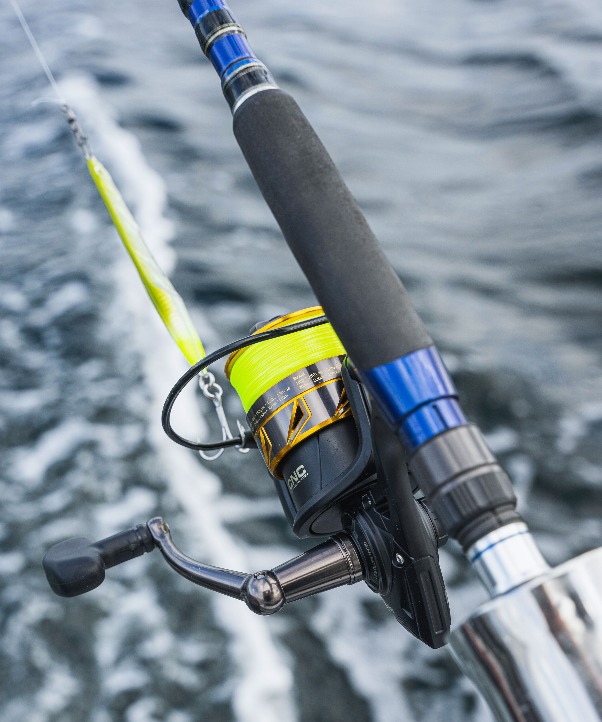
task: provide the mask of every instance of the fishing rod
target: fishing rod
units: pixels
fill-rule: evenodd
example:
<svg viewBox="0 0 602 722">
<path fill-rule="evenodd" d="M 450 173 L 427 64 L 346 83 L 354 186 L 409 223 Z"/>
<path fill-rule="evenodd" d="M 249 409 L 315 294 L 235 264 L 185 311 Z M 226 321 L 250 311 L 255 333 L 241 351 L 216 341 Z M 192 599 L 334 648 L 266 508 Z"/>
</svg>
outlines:
<svg viewBox="0 0 602 722">
<path fill-rule="evenodd" d="M 300 537 L 322 537 L 317 547 L 273 569 L 247 575 L 199 563 L 177 549 L 165 520 L 157 518 L 97 543 L 81 537 L 63 542 L 47 551 L 43 564 L 52 589 L 62 596 L 75 596 L 94 588 L 103 581 L 106 569 L 157 548 L 176 571 L 198 585 L 243 600 L 255 613 L 272 614 L 289 602 L 363 579 L 383 600 L 404 627 L 432 648 L 449 641 L 461 667 L 478 685 L 499 720 L 518 722 L 600 722 L 602 718 L 602 548 L 550 570 L 518 511 L 512 485 L 478 430 L 464 415 L 453 382 L 403 287 L 323 145 L 291 96 L 279 89 L 267 67 L 255 56 L 240 25 L 223 0 L 180 0 L 180 7 L 193 26 L 202 49 L 216 69 L 233 116 L 234 134 L 260 189 L 321 305 L 258 323 L 247 338 L 196 362 L 172 389 L 163 411 L 163 428 L 181 445 L 197 447 L 171 429 L 170 412 L 181 390 L 212 362 L 229 353 L 225 371 L 243 402 L 251 435 L 265 462 L 293 531 Z M 492 598 L 449 636 L 451 620 L 437 550 L 450 536 L 458 542 Z"/>
</svg>

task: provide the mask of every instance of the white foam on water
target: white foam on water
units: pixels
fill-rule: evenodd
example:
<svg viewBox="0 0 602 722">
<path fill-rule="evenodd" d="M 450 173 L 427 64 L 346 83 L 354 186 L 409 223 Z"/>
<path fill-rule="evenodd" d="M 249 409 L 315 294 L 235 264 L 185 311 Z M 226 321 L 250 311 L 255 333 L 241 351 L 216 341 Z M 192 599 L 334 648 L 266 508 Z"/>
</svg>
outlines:
<svg viewBox="0 0 602 722">
<path fill-rule="evenodd" d="M 81 208 L 74 211 L 70 219 L 71 226 L 76 233 L 85 235 L 90 234 L 98 230 L 100 224 L 97 216 L 92 211 Z"/>
<path fill-rule="evenodd" d="M 156 699 L 150 697 L 146 697 L 141 699 L 129 706 L 126 713 L 125 722 L 158 722 L 158 718 L 155 713 L 158 707 L 158 703 Z"/>
<path fill-rule="evenodd" d="M 332 658 L 347 672 L 355 690 L 367 700 L 374 719 L 378 722 L 397 722 L 401 720 L 413 720 L 413 715 L 404 693 L 401 683 L 410 667 L 405 659 L 414 644 L 412 638 L 401 628 L 392 615 L 390 620 L 382 624 L 371 623 L 362 608 L 365 601 L 380 600 L 362 584 L 358 584 L 321 597 L 319 606 L 311 621 L 313 630 L 323 639 Z"/>
<path fill-rule="evenodd" d="M 58 401 L 58 393 L 55 389 L 47 387 L 40 389 L 29 389 L 17 390 L 13 389 L 7 390 L 0 390 L 0 403 L 3 409 L 7 409 L 12 414 L 20 416 L 30 414 L 39 409 L 42 405 Z"/>
<path fill-rule="evenodd" d="M 18 479 L 27 486 L 36 486 L 43 482 L 46 473 L 54 464 L 71 457 L 83 442 L 94 440 L 93 426 L 81 418 L 71 417 L 58 426 L 52 428 L 40 436 L 35 445 L 14 451 L 11 456 L 10 462 L 14 478 Z"/>
<path fill-rule="evenodd" d="M 22 571 L 26 565 L 26 559 L 23 553 L 17 552 L 6 552 L 0 555 L 0 575 L 8 576 L 9 575 L 18 573 Z"/>
<path fill-rule="evenodd" d="M 125 691 L 129 691 L 143 688 L 149 679 L 146 671 L 132 665 L 130 666 L 121 666 L 116 669 L 109 675 L 104 683 L 105 689 L 112 695 L 116 695 Z"/>
<path fill-rule="evenodd" d="M 255 501 L 250 505 L 248 500 L 239 496 L 229 495 L 224 495 L 219 499 L 220 514 L 221 518 L 229 523 L 254 519 L 268 518 L 282 514 L 282 508 L 277 498 L 271 498 L 259 499 Z"/>
<path fill-rule="evenodd" d="M 49 296 L 43 306 L 34 310 L 29 314 L 28 321 L 33 325 L 40 327 L 52 326 L 62 315 L 71 310 L 80 310 L 90 302 L 90 291 L 83 282 L 77 281 L 71 281 L 64 284 Z"/>
<path fill-rule="evenodd" d="M 149 518 L 156 505 L 156 492 L 141 487 L 129 488 L 120 499 L 118 505 L 111 503 L 101 506 L 96 513 L 96 518 L 101 528 L 106 529 L 111 533 L 116 533 L 132 524 L 132 520 L 137 519 L 143 520 Z"/>
<path fill-rule="evenodd" d="M 0 206 L 0 233 L 7 233 L 15 228 L 16 225 L 14 213 L 8 208 Z"/>
<path fill-rule="evenodd" d="M 571 469 L 580 479 L 593 488 L 602 488 L 602 466 L 592 463 L 586 459 L 578 456 L 571 462 Z"/>
<path fill-rule="evenodd" d="M 0 286 L 0 303 L 3 309 L 9 312 L 25 312 L 28 306 L 28 300 L 24 291 L 15 284 L 2 283 Z"/>
<path fill-rule="evenodd" d="M 149 407 L 150 435 L 169 479 L 169 487 L 187 515 L 186 529 L 173 530 L 175 535 L 207 561 L 232 569 L 249 570 L 249 555 L 243 543 L 228 531 L 220 514 L 218 501 L 221 490 L 219 479 L 198 464 L 192 452 L 176 446 L 163 435 L 158 421 L 164 397 L 171 382 L 186 368 L 178 350 L 169 341 L 123 253 L 115 268 L 120 307 L 128 309 L 130 337 L 134 339 L 136 351 L 142 356 L 145 376 L 153 396 Z M 73 104 L 89 134 L 102 162 L 106 165 L 129 202 L 150 248 L 162 267 L 169 271 L 175 262 L 175 255 L 168 245 L 173 236 L 173 225 L 165 218 L 166 192 L 161 179 L 148 165 L 135 137 L 118 126 L 111 111 L 101 99 L 90 78 L 79 76 L 62 83 L 62 91 Z M 262 722 L 286 722 L 297 718 L 293 695 L 293 679 L 285 658 L 272 634 L 266 621 L 251 614 L 240 602 L 213 593 L 211 598 L 216 620 L 230 637 L 229 652 L 233 668 L 232 703 L 236 718 L 242 722 L 257 722 L 257 710 L 261 710 Z M 179 405 L 189 427 L 204 428 L 194 397 L 183 395 Z M 151 698 L 128 712 L 128 720 L 150 719 L 154 708 Z M 143 609 L 158 603 L 145 598 Z M 105 661 L 109 661 L 112 650 L 107 647 Z M 200 635 L 203 630 L 190 630 Z M 157 624 L 162 624 L 159 613 Z"/>
<path fill-rule="evenodd" d="M 592 425 L 602 420 L 602 402 L 597 401 L 584 404 L 574 412 L 561 418 L 559 422 L 559 426 L 558 437 L 556 443 L 556 448 L 564 454 L 569 455 L 575 451 L 579 442 L 586 436 Z"/>
<path fill-rule="evenodd" d="M 581 443 L 590 444 L 588 436 L 593 433 L 599 433 L 602 417 L 602 403 L 598 401 L 592 401 L 581 405 L 572 413 L 564 415 L 558 422 L 558 434 L 555 445 L 557 450 L 569 458 L 569 468 L 571 473 L 588 487 L 598 489 L 602 487 L 602 466 L 597 459 L 593 461 L 579 452 Z"/>
<path fill-rule="evenodd" d="M 536 473 L 536 464 L 534 459 L 529 455 L 522 453 L 518 453 L 510 456 L 505 462 L 505 467 L 513 483 L 514 488 L 518 501 L 518 509 L 527 509 L 531 492 L 535 481 Z"/>
<path fill-rule="evenodd" d="M 44 711 L 38 715 L 28 716 L 29 722 L 36 722 L 48 719 L 47 713 L 54 714 L 67 711 L 73 700 L 80 692 L 80 684 L 69 671 L 61 666 L 54 660 L 48 659 L 49 669 L 45 676 L 43 685 L 36 695 L 37 706 Z"/>
<path fill-rule="evenodd" d="M 7 349 L 10 352 L 18 353 L 22 351 L 24 345 L 22 332 L 17 322 L 8 318 L 0 319 L 0 342 L 3 348 Z"/>
<path fill-rule="evenodd" d="M 117 459 L 124 453 L 124 447 L 131 447 L 138 442 L 138 431 L 134 428 L 129 428 L 125 425 L 118 429 L 111 424 L 92 423 L 81 417 L 72 416 L 41 434 L 33 445 L 26 447 L 19 447 L 7 455 L 13 477 L 26 486 L 34 488 L 43 484 L 50 469 L 61 461 L 71 459 L 82 445 L 87 444 L 98 446 L 103 453 Z M 49 497 L 45 497 L 41 500 L 42 504 Z"/>
<path fill-rule="evenodd" d="M 484 434 L 485 439 L 490 449 L 496 454 L 503 454 L 516 448 L 519 442 L 519 436 L 516 431 L 508 427 L 499 426 Z"/>
</svg>

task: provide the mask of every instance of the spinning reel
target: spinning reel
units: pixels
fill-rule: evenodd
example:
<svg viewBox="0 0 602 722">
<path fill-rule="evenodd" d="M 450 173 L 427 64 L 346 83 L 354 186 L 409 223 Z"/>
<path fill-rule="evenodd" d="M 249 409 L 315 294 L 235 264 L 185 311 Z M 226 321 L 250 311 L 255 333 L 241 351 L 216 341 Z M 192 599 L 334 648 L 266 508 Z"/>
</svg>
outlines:
<svg viewBox="0 0 602 722">
<path fill-rule="evenodd" d="M 293 532 L 299 537 L 330 537 L 305 553 L 269 571 L 245 574 L 202 564 L 184 555 L 174 544 L 167 524 L 161 517 L 98 542 L 79 537 L 54 545 L 42 560 L 49 584 L 59 596 L 71 597 L 90 591 L 102 583 L 106 569 L 158 548 L 170 566 L 193 583 L 242 600 L 257 614 L 272 614 L 286 603 L 363 579 L 408 631 L 433 649 L 445 644 L 451 620 L 437 550 L 448 538 L 412 478 L 403 447 L 371 402 L 340 342 L 318 306 L 257 324 L 251 335 L 204 358 L 178 381 L 168 396 L 163 411 L 163 425 L 170 438 L 183 445 L 200 450 L 256 445 L 263 457 Z M 208 365 L 227 355 L 226 374 L 242 400 L 250 430 L 236 438 L 227 433 L 223 441 L 205 445 L 182 438 L 171 428 L 170 413 L 181 390 L 201 372 L 206 380 Z"/>
</svg>

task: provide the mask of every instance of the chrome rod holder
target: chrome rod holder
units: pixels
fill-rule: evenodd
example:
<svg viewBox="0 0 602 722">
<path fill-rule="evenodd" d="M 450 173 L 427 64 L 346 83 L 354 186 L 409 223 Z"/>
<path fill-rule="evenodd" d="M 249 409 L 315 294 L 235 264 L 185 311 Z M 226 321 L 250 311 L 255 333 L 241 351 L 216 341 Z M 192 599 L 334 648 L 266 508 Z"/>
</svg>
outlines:
<svg viewBox="0 0 602 722">
<path fill-rule="evenodd" d="M 542 573 L 484 604 L 450 636 L 451 647 L 460 667 L 482 692 L 499 722 L 602 722 L 602 547 Z"/>
</svg>

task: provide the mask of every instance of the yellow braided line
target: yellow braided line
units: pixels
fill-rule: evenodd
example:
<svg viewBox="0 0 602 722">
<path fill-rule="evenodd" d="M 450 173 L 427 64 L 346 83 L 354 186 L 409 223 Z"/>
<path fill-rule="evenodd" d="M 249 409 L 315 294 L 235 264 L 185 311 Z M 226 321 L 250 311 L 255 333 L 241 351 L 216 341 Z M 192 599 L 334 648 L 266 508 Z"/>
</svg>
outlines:
<svg viewBox="0 0 602 722">
<path fill-rule="evenodd" d="M 246 413 L 258 398 L 280 381 L 302 369 L 321 360 L 345 354 L 345 350 L 330 324 L 324 324 L 319 326 L 278 338 L 256 344 L 236 352 L 229 357 L 226 366 L 226 374 L 239 395 Z M 303 321 L 323 315 L 323 310 L 319 305 L 283 316 L 258 330 L 257 333 Z"/>
</svg>

